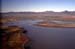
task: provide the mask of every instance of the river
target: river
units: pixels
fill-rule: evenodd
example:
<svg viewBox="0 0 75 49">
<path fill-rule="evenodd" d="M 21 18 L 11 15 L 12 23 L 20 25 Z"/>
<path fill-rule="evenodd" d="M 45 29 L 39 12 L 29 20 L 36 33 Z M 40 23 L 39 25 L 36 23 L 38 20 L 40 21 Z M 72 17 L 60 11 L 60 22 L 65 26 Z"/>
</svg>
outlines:
<svg viewBox="0 0 75 49">
<path fill-rule="evenodd" d="M 32 49 L 75 49 L 75 28 L 49 28 L 37 26 L 32 25 L 37 22 L 39 21 L 35 21 L 27 20 L 28 21 L 24 20 L 23 21 L 19 21 L 8 24 L 11 25 L 16 25 L 20 26 L 24 28 L 28 31 L 27 35 L 32 39 Z"/>
</svg>

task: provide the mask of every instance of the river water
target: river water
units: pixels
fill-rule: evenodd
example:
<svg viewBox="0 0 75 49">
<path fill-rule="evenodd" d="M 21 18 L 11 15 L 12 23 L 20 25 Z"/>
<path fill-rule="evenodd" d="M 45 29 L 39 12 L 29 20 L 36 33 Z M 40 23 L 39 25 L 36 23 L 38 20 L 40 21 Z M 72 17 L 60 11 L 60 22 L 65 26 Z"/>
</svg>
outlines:
<svg viewBox="0 0 75 49">
<path fill-rule="evenodd" d="M 20 26 L 24 28 L 28 31 L 27 35 L 32 39 L 32 48 L 30 49 L 75 49 L 75 28 L 49 28 L 37 26 L 32 25 L 38 22 L 38 21 L 24 20 L 23 21 L 19 21 L 8 24 L 11 25 L 16 25 Z M 41 19 L 40 21 L 42 21 Z"/>
</svg>

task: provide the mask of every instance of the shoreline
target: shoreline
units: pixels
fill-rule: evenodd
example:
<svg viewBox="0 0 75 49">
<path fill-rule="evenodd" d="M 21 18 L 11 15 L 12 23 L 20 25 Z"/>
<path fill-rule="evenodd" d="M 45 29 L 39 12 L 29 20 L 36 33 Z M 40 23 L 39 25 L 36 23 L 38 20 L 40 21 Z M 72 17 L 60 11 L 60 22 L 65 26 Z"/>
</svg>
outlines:
<svg viewBox="0 0 75 49">
<path fill-rule="evenodd" d="M 44 23 L 40 22 L 39 24 L 39 22 L 36 24 L 32 24 L 36 26 L 47 27 L 58 28 L 75 28 L 75 24 L 60 24 L 50 23 L 46 23 L 42 22 Z"/>
</svg>

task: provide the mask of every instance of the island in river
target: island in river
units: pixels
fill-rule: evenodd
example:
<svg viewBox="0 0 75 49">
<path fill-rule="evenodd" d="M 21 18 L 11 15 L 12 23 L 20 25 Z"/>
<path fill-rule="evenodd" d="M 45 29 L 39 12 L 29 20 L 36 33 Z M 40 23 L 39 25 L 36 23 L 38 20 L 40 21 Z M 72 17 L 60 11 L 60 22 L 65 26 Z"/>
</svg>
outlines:
<svg viewBox="0 0 75 49">
<path fill-rule="evenodd" d="M 58 21 L 54 20 L 56 21 L 44 22 L 45 21 L 41 22 L 37 22 L 39 23 L 33 25 L 37 26 L 46 27 L 66 27 L 71 28 L 75 28 L 75 23 L 72 21 L 73 22 L 67 21 L 68 22 L 64 21 Z"/>
</svg>

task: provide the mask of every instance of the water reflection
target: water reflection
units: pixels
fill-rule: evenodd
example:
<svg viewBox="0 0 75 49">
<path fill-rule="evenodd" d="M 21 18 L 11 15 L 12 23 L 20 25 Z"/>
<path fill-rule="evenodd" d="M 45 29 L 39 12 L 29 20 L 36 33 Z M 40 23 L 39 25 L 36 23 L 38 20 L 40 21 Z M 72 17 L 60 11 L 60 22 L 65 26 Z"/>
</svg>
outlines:
<svg viewBox="0 0 75 49">
<path fill-rule="evenodd" d="M 16 25 L 21 26 L 28 30 L 28 34 L 27 34 L 32 40 L 32 49 L 75 49 L 75 28 L 51 28 L 39 27 L 31 25 L 29 24 L 33 24 L 38 21 L 33 21 L 29 20 L 27 21 L 21 21 L 13 22 L 13 24 L 10 23 L 9 25 Z"/>
</svg>

